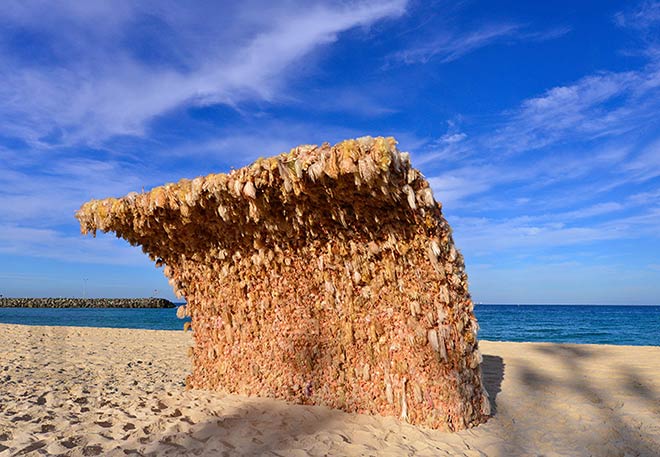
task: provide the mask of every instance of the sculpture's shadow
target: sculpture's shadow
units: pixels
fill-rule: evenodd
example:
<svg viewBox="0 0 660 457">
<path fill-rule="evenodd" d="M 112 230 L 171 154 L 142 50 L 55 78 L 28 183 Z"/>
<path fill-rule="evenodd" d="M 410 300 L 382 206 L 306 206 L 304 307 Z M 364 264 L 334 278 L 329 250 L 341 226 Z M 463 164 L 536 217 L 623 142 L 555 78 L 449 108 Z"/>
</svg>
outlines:
<svg viewBox="0 0 660 457">
<path fill-rule="evenodd" d="M 264 399 L 252 399 L 228 412 L 221 410 L 206 409 L 204 413 L 206 417 L 198 422 L 184 415 L 174 419 L 166 419 L 169 423 L 166 430 L 121 444 L 114 450 L 129 455 L 160 455 L 183 456 L 194 455 L 211 456 L 296 455 L 303 454 L 305 449 L 311 449 L 314 454 L 325 455 L 334 443 L 351 443 L 351 438 L 347 432 L 342 431 L 341 425 L 349 414 L 325 408 L 290 405 L 276 400 Z"/>
<path fill-rule="evenodd" d="M 184 414 L 180 417 L 167 419 L 168 424 L 161 433 L 143 437 L 120 444 L 116 450 L 128 455 L 132 454 L 139 455 L 142 449 L 149 455 L 292 455 L 309 451 L 316 455 L 330 455 L 340 447 L 343 451 L 354 450 L 361 456 L 364 449 L 358 444 L 359 438 L 367 430 L 383 430 L 383 436 L 400 433 L 407 434 L 419 433 L 420 437 L 429 432 L 398 422 L 395 417 L 387 418 L 374 417 L 372 424 L 366 425 L 351 424 L 354 415 L 320 406 L 289 405 L 278 400 L 253 398 L 228 411 L 224 407 L 214 410 L 213 406 L 200 406 L 203 411 L 203 419 L 192 420 Z M 500 356 L 484 355 L 481 368 L 484 385 L 490 397 L 492 415 L 496 415 L 496 399 L 501 390 L 505 364 Z M 357 430 L 355 435 L 350 430 L 354 426 L 365 430 Z M 442 441 L 450 439 L 442 433 Z"/>
<path fill-rule="evenodd" d="M 497 407 L 496 400 L 497 396 L 501 391 L 501 387 L 504 376 L 505 365 L 502 358 L 498 356 L 488 355 L 483 355 L 483 361 L 481 366 L 482 372 L 482 381 L 486 390 L 489 395 L 491 410 L 491 415 L 495 416 L 497 412 Z"/>
</svg>

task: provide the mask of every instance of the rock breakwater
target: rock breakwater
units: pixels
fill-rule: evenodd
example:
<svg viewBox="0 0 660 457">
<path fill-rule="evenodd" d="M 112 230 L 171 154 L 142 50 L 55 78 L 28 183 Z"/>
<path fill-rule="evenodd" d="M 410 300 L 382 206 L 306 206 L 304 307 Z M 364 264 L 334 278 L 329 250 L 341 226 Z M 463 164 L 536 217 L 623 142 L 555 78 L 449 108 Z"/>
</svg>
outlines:
<svg viewBox="0 0 660 457">
<path fill-rule="evenodd" d="M 92 298 L 88 299 L 80 298 L 0 298 L 0 307 L 9 308 L 9 307 L 22 308 L 173 308 L 177 305 L 166 299 L 160 298 Z"/>
</svg>

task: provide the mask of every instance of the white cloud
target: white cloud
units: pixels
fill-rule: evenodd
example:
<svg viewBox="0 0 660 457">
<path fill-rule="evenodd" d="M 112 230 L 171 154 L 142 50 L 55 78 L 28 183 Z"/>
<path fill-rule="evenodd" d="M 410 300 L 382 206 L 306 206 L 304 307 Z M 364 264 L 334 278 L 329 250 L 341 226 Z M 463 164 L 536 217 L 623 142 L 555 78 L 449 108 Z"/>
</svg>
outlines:
<svg viewBox="0 0 660 457">
<path fill-rule="evenodd" d="M 139 248 L 132 247 L 127 243 L 117 239 L 113 236 L 100 234 L 95 238 L 88 236 L 74 236 L 59 230 L 44 228 L 36 228 L 10 224 L 0 224 L 0 254 L 6 254 L 24 257 L 45 258 L 75 263 L 90 263 L 114 265 L 147 266 L 149 261 Z"/>
<path fill-rule="evenodd" d="M 404 14 L 406 0 L 359 0 L 334 4 L 319 1 L 274 3 L 261 1 L 192 5 L 166 0 L 137 2 L 121 0 L 115 2 L 63 0 L 56 7 L 42 0 L 6 1 L 0 13 L 0 134 L 21 139 L 28 144 L 13 150 L 0 148 L 0 215 L 0 253 L 89 262 L 132 264 L 141 254 L 121 241 L 110 239 L 91 240 L 69 234 L 78 232 L 74 212 L 88 199 L 123 195 L 191 172 L 203 174 L 229 156 L 246 160 L 287 150 L 309 134 L 309 126 L 288 126 L 261 130 L 244 128 L 193 144 L 178 139 L 172 144 L 142 144 L 129 154 L 111 150 L 109 140 L 121 135 L 146 136 L 151 121 L 165 114 L 192 105 L 226 104 L 239 109 L 242 102 L 284 100 L 291 80 L 305 74 L 304 59 L 312 58 L 320 48 L 339 39 L 343 32 L 360 27 L 366 35 L 373 23 Z M 162 157 L 181 162 L 192 156 L 206 158 L 178 168 L 172 163 L 163 164 Z M 360 102 L 368 110 L 377 110 L 363 97 Z"/>
<path fill-rule="evenodd" d="M 543 223 L 532 221 L 525 217 L 505 219 L 473 218 L 453 217 L 449 220 L 453 225 L 455 237 L 461 249 L 474 255 L 494 254 L 513 250 L 521 252 L 531 252 L 535 248 L 551 249 L 560 246 L 574 245 L 599 240 L 617 238 L 621 235 L 610 232 L 605 232 L 593 227 L 567 227 L 554 223 Z"/>
<path fill-rule="evenodd" d="M 439 138 L 429 141 L 418 141 L 413 145 L 413 155 L 415 166 L 421 166 L 431 164 L 436 161 L 453 162 L 466 157 L 470 155 L 472 145 L 469 144 L 468 135 L 460 129 L 459 125 L 460 121 L 460 116 L 458 119 L 447 120 L 447 131 Z"/>
<path fill-rule="evenodd" d="M 564 246 L 586 245 L 598 241 L 620 239 L 633 239 L 645 236 L 657 237 L 660 224 L 660 213 L 656 210 L 650 210 L 634 216 L 619 218 L 596 224 L 567 224 L 547 220 L 543 221 L 542 218 L 525 216 L 501 219 L 453 216 L 450 219 L 458 246 L 464 251 L 476 256 L 487 255 L 509 252 L 533 253 L 538 249 L 549 250 Z"/>
<path fill-rule="evenodd" d="M 584 77 L 570 84 L 550 88 L 541 95 L 523 100 L 517 108 L 504 112 L 491 128 L 482 125 L 479 132 L 464 136 L 453 127 L 438 140 L 426 142 L 413 157 L 415 165 L 434 169 L 434 163 L 448 171 L 429 173 L 436 197 L 452 212 L 458 211 L 462 214 L 483 207 L 504 209 L 510 206 L 512 201 L 525 202 L 526 206 L 548 205 L 553 211 L 562 210 L 569 213 L 582 201 L 595 200 L 597 196 L 632 183 L 646 183 L 660 175 L 660 141 L 657 136 L 649 144 L 640 143 L 640 136 L 659 127 L 657 113 L 660 108 L 660 68 L 653 62 L 638 70 L 625 72 L 602 72 Z M 585 213 L 585 208 L 575 209 L 573 214 L 598 215 L 594 211 L 615 210 L 611 202 L 600 202 L 605 206 L 595 207 Z M 525 192 L 543 192 L 543 202 L 532 201 Z M 496 189 L 508 189 L 505 194 L 499 195 Z"/>
<path fill-rule="evenodd" d="M 551 88 L 541 96 L 524 100 L 518 109 L 512 112 L 506 125 L 487 140 L 490 144 L 509 153 L 518 153 L 549 146 L 558 142 L 591 140 L 603 137 L 610 137 L 627 133 L 645 123 L 653 122 L 657 119 L 654 113 L 658 110 L 657 91 L 660 80 L 660 71 L 652 65 L 640 71 L 602 73 L 585 77 L 570 85 Z"/>
<path fill-rule="evenodd" d="M 469 177 L 451 173 L 447 173 L 443 175 L 429 178 L 428 180 L 433 190 L 436 199 L 442 203 L 443 207 L 452 210 L 458 210 L 460 207 L 459 203 L 466 198 L 489 190 L 494 184 L 489 179 L 482 176 Z"/>
<path fill-rule="evenodd" d="M 195 160 L 189 165 L 197 167 L 197 173 L 207 174 L 210 168 L 218 164 L 236 167 L 248 164 L 260 157 L 275 155 L 284 152 L 288 152 L 291 148 L 301 144 L 319 144 L 325 141 L 330 142 L 337 142 L 347 138 L 365 136 L 374 132 L 360 130 L 350 127 L 341 127 L 327 124 L 323 125 L 296 121 L 287 121 L 267 119 L 261 122 L 256 122 L 252 125 L 224 131 L 210 139 L 203 140 L 191 139 L 185 139 L 174 146 L 164 144 L 158 147 L 159 154 L 172 159 L 181 158 L 204 159 L 203 161 Z M 171 171 L 181 174 L 181 169 Z"/>
<path fill-rule="evenodd" d="M 139 189 L 148 180 L 146 176 L 137 176 L 134 168 L 116 161 L 106 161 L 78 158 L 52 160 L 47 168 L 40 169 L 39 165 L 44 160 L 35 157 L 27 170 L 13 169 L 6 163 L 0 165 L 0 172 L 3 177 L 3 184 L 0 190 L 0 213 L 5 223 L 12 223 L 35 228 L 75 223 L 74 213 L 83 203 L 91 198 L 104 198 L 108 196 L 120 196 Z"/>
<path fill-rule="evenodd" d="M 617 24 L 622 27 L 627 27 L 637 29 L 648 29 L 657 26 L 660 22 L 660 2 L 647 0 L 640 3 L 633 9 L 626 11 L 619 12 L 614 15 L 614 19 Z"/>
<path fill-rule="evenodd" d="M 460 142 L 466 139 L 467 135 L 467 134 L 460 132 L 461 133 L 446 134 L 441 137 L 439 141 L 442 143 L 448 144 L 452 144 Z"/>
<path fill-rule="evenodd" d="M 645 205 L 651 203 L 657 203 L 660 199 L 660 189 L 656 189 L 654 190 L 645 192 L 641 192 L 634 194 L 629 197 L 630 202 L 639 205 Z"/>
<path fill-rule="evenodd" d="M 433 31 L 433 36 L 424 38 L 422 43 L 414 44 L 407 48 L 392 54 L 388 60 L 388 64 L 396 62 L 408 65 L 413 64 L 424 64 L 434 60 L 444 63 L 449 63 L 477 50 L 506 40 L 518 42 L 523 41 L 544 41 L 558 38 L 570 32 L 571 28 L 566 26 L 553 28 L 548 30 L 534 31 L 523 25 L 510 22 L 486 24 L 472 30 L 464 31 L 453 31 L 448 27 L 442 27 Z"/>
<path fill-rule="evenodd" d="M 624 166 L 632 175 L 636 181 L 646 181 L 660 176 L 660 138 L 645 147 L 633 160 L 628 163 L 624 164 Z"/>
<path fill-rule="evenodd" d="M 11 2 L 1 20 L 45 35 L 39 46 L 49 59 L 56 57 L 56 62 L 26 62 L 15 49 L 2 49 L 0 68 L 3 84 L 0 90 L 0 118 L 6 133 L 28 139 L 34 143 L 42 142 L 44 136 L 55 133 L 65 143 L 96 142 L 113 135 L 140 135 L 153 118 L 185 105 L 236 104 L 249 99 L 273 100 L 280 96 L 288 77 L 291 66 L 320 46 L 335 41 L 340 33 L 358 27 L 366 27 L 382 19 L 398 17 L 406 10 L 404 0 L 391 0 L 384 2 L 364 1 L 334 5 L 322 3 L 300 5 L 291 2 L 275 6 L 251 2 L 218 10 L 211 8 L 190 8 L 185 12 L 174 4 L 153 3 L 151 12 L 125 1 L 110 9 L 104 2 L 65 2 L 49 17 L 40 14 L 39 2 Z M 135 55 L 137 46 L 130 42 L 136 20 L 160 21 L 163 29 L 173 35 L 172 39 L 158 37 L 154 47 L 176 59 L 151 59 Z"/>
<path fill-rule="evenodd" d="M 426 63 L 433 59 L 437 59 L 441 62 L 446 63 L 453 61 L 473 51 L 491 44 L 500 39 L 511 36 L 520 29 L 520 25 L 504 23 L 502 24 L 490 24 L 473 31 L 461 33 L 454 33 L 442 32 L 428 43 L 396 52 L 391 56 L 391 60 L 407 64 Z"/>
<path fill-rule="evenodd" d="M 536 41 L 543 41 L 555 39 L 559 38 L 571 32 L 573 28 L 569 26 L 559 26 L 546 30 L 525 32 L 521 34 L 521 38 L 525 38 L 529 40 Z"/>
<path fill-rule="evenodd" d="M 512 189 L 518 192 L 531 192 L 563 182 L 570 182 L 574 185 L 582 179 L 598 171 L 603 172 L 621 164 L 629 152 L 627 148 L 605 147 L 594 153 L 590 152 L 581 154 L 557 154 L 535 160 L 531 163 L 504 159 L 494 154 L 490 155 L 478 150 L 485 156 L 477 157 L 471 149 L 475 145 L 464 145 L 464 149 L 454 151 L 463 153 L 463 157 L 454 157 L 452 161 L 442 163 L 445 168 L 455 163 L 464 165 L 428 177 L 435 195 L 449 210 L 472 209 L 483 207 L 506 207 L 510 205 L 509 197 Z M 558 196 L 559 200 L 552 204 L 546 194 L 542 205 L 554 208 L 577 202 L 579 196 L 574 195 L 568 200 L 564 195 Z M 413 161 L 415 166 L 428 164 L 440 156 L 436 151 L 420 155 L 420 160 Z M 530 203 L 531 199 L 525 195 L 515 197 L 514 203 Z M 504 197 L 499 197 L 496 189 L 501 187 L 509 188 L 509 193 Z M 593 184 L 589 193 L 603 192 L 610 188 L 593 189 Z M 499 199 L 499 205 L 493 205 L 493 199 Z M 446 160 L 449 156 L 446 152 L 442 158 Z M 589 198 L 585 191 L 583 197 Z M 608 180 L 608 186 L 614 184 Z"/>
<path fill-rule="evenodd" d="M 503 183 L 512 184 L 517 181 L 524 180 L 528 177 L 520 173 L 508 173 L 504 170 L 494 166 L 486 165 L 467 165 L 428 178 L 436 199 L 442 203 L 444 208 L 450 211 L 460 211 L 468 199 L 488 191 Z"/>
<path fill-rule="evenodd" d="M 604 203 L 599 203 L 586 207 L 571 211 L 556 214 L 551 217 L 564 221 L 570 221 L 578 219 L 583 219 L 607 214 L 625 209 L 625 206 L 617 202 L 602 202 Z"/>
</svg>

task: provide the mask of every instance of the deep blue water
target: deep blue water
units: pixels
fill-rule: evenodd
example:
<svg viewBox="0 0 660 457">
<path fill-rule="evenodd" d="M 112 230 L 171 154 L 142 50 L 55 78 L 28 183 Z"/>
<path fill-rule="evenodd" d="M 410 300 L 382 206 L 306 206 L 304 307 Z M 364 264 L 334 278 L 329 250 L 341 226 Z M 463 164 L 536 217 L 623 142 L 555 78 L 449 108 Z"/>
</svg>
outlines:
<svg viewBox="0 0 660 457">
<path fill-rule="evenodd" d="M 660 346 L 660 306 L 550 305 L 476 305 L 475 311 L 480 327 L 479 338 L 484 340 L 528 342 L 553 342 L 594 344 L 643 345 Z"/>
<path fill-rule="evenodd" d="M 176 308 L 135 308 L 131 309 L 127 308 L 0 308 L 0 323 L 32 325 L 100 327 L 169 330 L 182 330 L 184 321 L 176 318 Z"/>
<path fill-rule="evenodd" d="M 476 305 L 475 310 L 481 329 L 479 333 L 479 339 L 498 341 L 537 341 L 575 343 L 632 345 L 649 345 L 660 346 L 660 306 L 580 306 L 558 305 Z M 182 330 L 183 322 L 176 318 L 176 309 L 103 309 L 71 308 L 66 309 L 30 308 L 0 308 L 0 323 L 10 323 L 32 325 L 56 325 L 177 330 Z"/>
</svg>

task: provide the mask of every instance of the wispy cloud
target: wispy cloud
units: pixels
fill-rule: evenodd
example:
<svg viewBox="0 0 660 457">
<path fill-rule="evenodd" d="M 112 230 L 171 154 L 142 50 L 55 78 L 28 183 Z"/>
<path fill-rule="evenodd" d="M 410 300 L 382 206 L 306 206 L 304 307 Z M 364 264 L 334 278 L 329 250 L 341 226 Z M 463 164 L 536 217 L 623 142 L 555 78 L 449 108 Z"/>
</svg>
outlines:
<svg viewBox="0 0 660 457">
<path fill-rule="evenodd" d="M 71 235 L 66 232 L 49 228 L 38 228 L 9 224 L 0 224 L 0 254 L 39 258 L 45 258 L 74 263 L 91 263 L 113 265 L 128 265 L 133 266 L 146 265 L 150 262 L 139 249 L 130 246 L 112 236 L 100 234 L 96 239 L 79 235 Z"/>
<path fill-rule="evenodd" d="M 354 88 L 330 89 L 324 89 L 321 100 L 317 106 L 308 106 L 308 99 L 303 103 L 307 109 L 313 109 L 321 111 L 341 113 L 349 112 L 357 116 L 369 118 L 386 116 L 396 113 L 397 109 L 387 105 L 386 97 L 378 97 L 365 88 Z"/>
<path fill-rule="evenodd" d="M 532 191 L 563 183 L 570 183 L 574 190 L 572 200 L 591 194 L 605 193 L 625 184 L 646 182 L 660 176 L 660 137 L 656 135 L 645 141 L 644 136 L 660 127 L 656 113 L 660 110 L 660 70 L 652 63 L 637 71 L 601 73 L 587 76 L 571 84 L 551 88 L 539 96 L 523 100 L 518 107 L 502 113 L 490 129 L 485 127 L 478 133 L 452 131 L 419 147 L 416 163 L 429 170 L 436 196 L 447 203 L 448 208 L 464 205 L 475 196 L 486 194 L 499 187 Z M 582 181 L 596 172 L 609 179 Z M 444 171 L 436 174 L 431 171 L 441 162 Z M 562 196 L 564 204 L 571 201 Z"/>
<path fill-rule="evenodd" d="M 614 19 L 618 26 L 627 27 L 637 29 L 646 30 L 660 24 L 660 2 L 647 0 L 640 3 L 634 7 L 627 10 L 618 12 L 614 15 Z"/>
<path fill-rule="evenodd" d="M 625 169 L 629 172 L 635 181 L 641 182 L 653 179 L 660 176 L 660 137 L 643 148 L 641 152 L 632 160 L 628 163 L 624 165 Z"/>
<path fill-rule="evenodd" d="M 457 160 L 469 157 L 472 147 L 468 138 L 468 134 L 461 130 L 460 125 L 460 120 L 449 120 L 447 123 L 447 131 L 437 139 L 428 140 L 424 141 L 420 140 L 415 143 L 413 150 L 413 155 L 416 166 L 423 167 L 436 161 L 445 161 L 451 163 Z"/>
<path fill-rule="evenodd" d="M 276 127 L 277 122 L 255 122 L 231 130 L 218 127 L 211 136 L 201 129 L 193 138 L 167 134 L 166 138 L 152 139 L 149 130 L 156 120 L 192 107 L 227 105 L 241 116 L 242 104 L 290 101 L 289 85 L 305 73 L 300 62 L 338 40 L 342 33 L 359 28 L 366 38 L 373 23 L 403 15 L 407 0 L 359 0 L 338 4 L 295 1 L 275 4 L 258 0 L 237 3 L 185 5 L 173 1 L 115 2 L 64 0 L 54 8 L 42 0 L 6 1 L 0 14 L 0 137 L 14 139 L 19 148 L 0 148 L 0 253 L 78 261 L 132 264 L 140 253 L 112 239 L 85 240 L 78 237 L 74 213 L 85 200 L 123 194 L 187 175 L 208 173 L 209 167 L 240 158 L 248 162 L 260 155 L 279 153 L 306 139 L 311 127 Z M 364 94 L 359 101 L 365 112 L 379 110 Z M 123 138 L 130 138 L 129 147 L 114 147 Z"/>
<path fill-rule="evenodd" d="M 635 193 L 629 197 L 630 201 L 634 203 L 634 204 L 643 205 L 650 203 L 655 203 L 660 201 L 660 188 L 651 191 Z"/>
<path fill-rule="evenodd" d="M 498 151 L 488 150 L 485 145 L 489 136 L 479 136 L 459 147 L 460 155 L 451 156 L 444 151 L 440 153 L 427 144 L 420 147 L 424 151 L 414 163 L 433 170 L 435 160 L 442 160 L 442 167 L 446 170 L 439 173 L 429 173 L 429 180 L 436 196 L 450 212 L 483 208 L 498 209 L 507 208 L 511 203 L 512 196 L 516 196 L 514 203 L 532 208 L 560 209 L 568 204 L 578 204 L 581 199 L 590 199 L 596 194 L 603 193 L 632 180 L 631 174 L 624 174 L 625 161 L 631 153 L 629 147 L 616 147 L 602 143 L 596 151 L 577 149 L 570 152 L 542 155 L 531 161 L 523 160 Z M 542 199 L 530 199 L 528 195 L 554 186 L 570 184 L 568 196 L 560 189 L 544 194 Z M 614 177 L 605 183 L 582 182 L 596 173 Z M 508 190 L 504 196 L 499 196 L 502 189 Z"/>
<path fill-rule="evenodd" d="M 397 17 L 405 11 L 405 0 L 391 0 L 384 2 L 366 1 L 334 5 L 319 3 L 300 5 L 290 2 L 278 6 L 248 2 L 225 9 L 199 8 L 182 10 L 174 5 L 170 8 L 155 2 L 152 9 L 134 6 L 132 2 L 120 2 L 116 9 L 103 6 L 101 2 L 86 2 L 90 6 L 80 6 L 78 2 L 63 2 L 54 14 L 45 17 L 40 13 L 39 2 L 11 2 L 0 18 L 6 25 L 5 34 L 22 32 L 41 35 L 37 49 L 41 58 L 35 61 L 6 46 L 1 48 L 0 73 L 3 83 L 0 93 L 0 116 L 5 134 L 26 138 L 33 143 L 69 143 L 99 141 L 113 135 L 141 135 L 152 118 L 187 105 L 236 104 L 253 99 L 271 101 L 279 97 L 288 78 L 285 69 L 319 47 L 335 41 L 342 32 L 358 27 L 367 27 L 379 20 Z M 140 47 L 132 44 L 151 38 L 163 41 L 162 52 L 168 54 L 166 59 L 153 53 L 161 52 L 157 46 L 140 54 Z M 149 36 L 149 24 L 155 21 L 167 29 L 176 44 L 159 36 Z M 131 36 L 144 29 L 145 36 Z"/>
<path fill-rule="evenodd" d="M 319 144 L 323 142 L 337 142 L 347 138 L 367 135 L 374 132 L 347 126 L 340 126 L 329 124 L 321 125 L 314 122 L 294 121 L 268 118 L 253 122 L 249 125 L 218 130 L 217 134 L 207 139 L 180 137 L 174 145 L 160 144 L 156 146 L 159 156 L 171 159 L 196 159 L 182 169 L 171 170 L 178 174 L 191 172 L 207 174 L 210 168 L 227 168 L 245 165 L 261 157 L 287 152 L 293 147 L 300 144 Z"/>
<path fill-rule="evenodd" d="M 406 64 L 426 63 L 433 59 L 437 59 L 441 62 L 448 63 L 478 49 L 493 43 L 500 39 L 514 35 L 521 27 L 515 24 L 491 24 L 474 31 L 463 33 L 449 33 L 443 32 L 429 43 L 398 51 L 391 56 L 391 60 Z"/>
<path fill-rule="evenodd" d="M 504 183 L 510 185 L 531 179 L 536 172 L 535 170 L 522 170 L 518 168 L 507 169 L 499 166 L 486 164 L 474 164 L 456 168 L 427 178 L 437 199 L 442 202 L 445 207 L 452 212 L 460 209 L 464 205 L 465 201 L 491 190 Z"/>
<path fill-rule="evenodd" d="M 647 56 L 657 61 L 660 61 L 660 1 L 654 0 L 647 0 L 636 4 L 627 5 L 625 9 L 615 14 L 613 19 L 618 26 L 633 32 L 633 37 L 636 38 L 636 43 L 620 51 L 626 55 Z"/>
<path fill-rule="evenodd" d="M 532 30 L 523 32 L 519 35 L 521 39 L 526 39 L 530 41 L 536 41 L 541 42 L 543 41 L 556 39 L 564 36 L 573 31 L 573 27 L 565 25 L 543 30 Z"/>
<path fill-rule="evenodd" d="M 619 238 L 627 234 L 623 231 L 618 231 L 613 230 L 605 231 L 600 227 L 586 226 L 565 226 L 559 223 L 531 221 L 524 217 L 518 217 L 509 219 L 471 218 L 455 217 L 452 220 L 457 241 L 464 250 L 475 256 L 490 255 L 516 250 L 520 252 L 530 253 L 539 248 L 549 250 L 558 247 L 576 245 L 598 241 Z"/>
<path fill-rule="evenodd" d="M 6 162 L 0 168 L 3 178 L 0 190 L 0 212 L 5 223 L 26 224 L 31 227 L 45 227 L 55 225 L 70 224 L 74 222 L 73 215 L 83 202 L 91 198 L 100 198 L 112 195 L 122 195 L 134 190 L 138 190 L 145 182 L 147 176 L 137 176 L 135 165 L 129 166 L 120 162 L 80 158 L 69 158 L 52 161 L 48 169 L 37 171 L 33 168 L 15 169 L 8 167 Z M 39 159 L 35 158 L 30 166 L 37 166 Z"/>
<path fill-rule="evenodd" d="M 552 87 L 540 94 L 522 100 L 518 106 L 502 112 L 477 129 L 452 127 L 447 133 L 420 146 L 416 155 L 429 176 L 436 198 L 442 202 L 459 244 L 472 259 L 488 263 L 489 256 L 521 254 L 531 256 L 564 248 L 586 247 L 605 241 L 643 239 L 657 239 L 660 232 L 660 213 L 657 207 L 656 179 L 660 174 L 660 140 L 657 113 L 660 109 L 660 61 L 652 53 L 646 53 L 647 62 L 638 68 L 626 71 L 599 71 L 563 85 Z"/>
<path fill-rule="evenodd" d="M 507 218 L 464 217 L 456 216 L 452 217 L 455 234 L 460 246 L 472 255 L 479 256 L 513 251 L 532 253 L 536 249 L 551 250 L 558 247 L 584 245 L 605 240 L 626 239 L 633 239 L 643 236 L 659 237 L 660 213 L 657 208 L 651 208 L 636 215 L 613 218 L 597 223 L 585 222 L 579 223 L 579 212 L 561 214 L 548 217 L 536 217 L 522 216 Z M 616 211 L 612 208 L 593 206 L 592 215 Z M 566 222 L 557 221 L 564 218 Z M 589 207 L 583 211 L 588 212 Z"/>
<path fill-rule="evenodd" d="M 558 38 L 570 32 L 572 28 L 565 26 L 542 31 L 531 30 L 526 26 L 511 22 L 485 24 L 472 30 L 464 31 L 453 31 L 447 30 L 435 31 L 433 37 L 426 37 L 423 44 L 414 44 L 407 48 L 396 52 L 389 56 L 388 63 L 396 62 L 407 65 L 427 63 L 432 60 L 436 60 L 442 63 L 449 63 L 477 50 L 494 44 L 508 41 L 544 41 Z"/>
<path fill-rule="evenodd" d="M 540 96 L 523 101 L 518 109 L 512 112 L 508 121 L 488 142 L 511 153 L 531 150 L 570 140 L 586 140 L 623 134 L 637 128 L 642 124 L 656 119 L 655 113 L 660 104 L 656 96 L 660 87 L 660 70 L 650 64 L 646 69 L 638 71 L 602 73 L 585 77 L 570 85 L 554 87 Z"/>
<path fill-rule="evenodd" d="M 447 135 L 429 144 L 420 160 L 444 159 L 469 155 L 471 151 L 489 150 L 509 154 L 532 151 L 559 144 L 620 136 L 655 122 L 660 105 L 660 54 L 651 50 L 659 46 L 657 28 L 660 24 L 658 14 L 660 2 L 643 2 L 638 8 L 616 15 L 619 25 L 634 28 L 646 37 L 641 47 L 648 61 L 640 68 L 627 71 L 597 71 L 570 83 L 549 88 L 544 93 L 522 100 L 518 106 L 503 113 L 498 120 L 482 130 L 489 130 L 488 134 L 476 135 L 468 131 L 470 139 L 457 147 L 445 143 Z M 449 61 L 485 46 L 505 40 L 515 42 L 526 39 L 540 41 L 564 36 L 571 31 L 571 27 L 559 27 L 542 31 L 531 30 L 525 26 L 510 22 L 484 26 L 478 30 L 459 32 L 440 31 L 437 38 L 424 45 L 413 46 L 393 55 L 402 63 L 423 63 L 432 60 Z M 650 35 L 640 29 L 655 31 Z"/>
<path fill-rule="evenodd" d="M 582 219 L 609 214 L 626 209 L 624 205 L 618 202 L 602 202 L 575 210 L 552 215 L 553 218 L 564 221 L 574 221 L 578 219 Z"/>
</svg>

